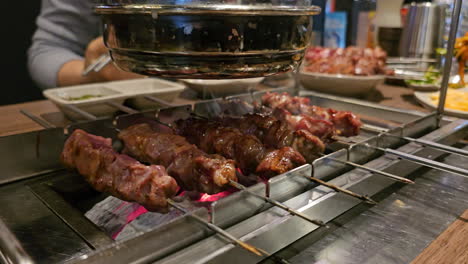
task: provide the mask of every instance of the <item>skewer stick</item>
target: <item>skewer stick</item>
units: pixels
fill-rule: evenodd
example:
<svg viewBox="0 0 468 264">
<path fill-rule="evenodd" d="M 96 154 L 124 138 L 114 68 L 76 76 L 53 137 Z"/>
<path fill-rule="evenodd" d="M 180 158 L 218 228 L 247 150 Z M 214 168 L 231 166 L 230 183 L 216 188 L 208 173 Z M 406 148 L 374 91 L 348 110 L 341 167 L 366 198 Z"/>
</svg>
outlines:
<svg viewBox="0 0 468 264">
<path fill-rule="evenodd" d="M 190 115 L 193 117 L 205 120 L 209 120 L 210 119 L 206 117 L 198 114 L 192 111 L 191 113 L 190 111 Z"/>
<path fill-rule="evenodd" d="M 367 196 L 358 194 L 343 188 L 341 188 L 332 184 L 326 182 L 317 178 L 309 176 L 303 175 L 304 177 L 321 185 L 325 186 L 338 192 L 340 192 L 350 196 L 354 197 L 363 201 L 370 204 L 377 204 L 377 202 Z"/>
<path fill-rule="evenodd" d="M 407 141 L 416 143 L 425 146 L 440 150 L 448 153 L 453 154 L 464 156 L 468 156 L 468 151 L 461 149 L 456 148 L 442 144 L 421 139 L 417 139 L 408 137 L 402 137 L 386 133 L 382 133 L 390 137 L 394 137 L 403 139 Z"/>
<path fill-rule="evenodd" d="M 389 154 L 395 155 L 403 159 L 425 166 L 435 169 L 447 172 L 464 177 L 468 178 L 468 170 L 450 165 L 439 162 L 429 159 L 410 154 L 395 150 L 387 148 L 376 147 L 366 144 L 367 147 L 375 149 L 383 152 Z"/>
<path fill-rule="evenodd" d="M 53 125 L 39 117 L 35 115 L 24 109 L 20 109 L 20 113 L 24 115 L 35 122 L 41 126 L 46 129 L 55 128 L 57 127 Z"/>
<path fill-rule="evenodd" d="M 312 219 L 306 215 L 283 204 L 277 201 L 265 196 L 259 195 L 250 191 L 246 187 L 241 184 L 234 181 L 230 180 L 230 185 L 233 187 L 246 192 L 251 195 L 263 200 L 288 212 L 292 214 L 302 218 L 316 225 L 321 226 L 326 226 L 323 222 L 323 221 Z"/>
<path fill-rule="evenodd" d="M 358 164 L 353 162 L 340 160 L 335 158 L 329 157 L 325 157 L 328 159 L 341 163 L 365 170 L 376 174 L 387 177 L 394 180 L 404 183 L 410 184 L 414 184 L 414 181 L 410 180 L 406 178 L 402 177 L 389 173 Z M 324 156 L 326 155 L 321 155 Z"/>
<path fill-rule="evenodd" d="M 372 132 L 379 133 L 389 136 L 403 139 L 412 142 L 437 149 L 448 153 L 460 155 L 464 156 L 468 156 L 468 151 L 456 148 L 442 144 L 425 140 L 412 138 L 410 137 L 392 135 L 388 133 L 388 129 L 373 126 L 365 124 L 361 126 L 361 129 L 364 130 Z M 261 102 L 262 104 L 263 106 L 263 102 Z M 339 141 L 341 140 L 336 140 Z"/>
<path fill-rule="evenodd" d="M 338 192 L 341 192 L 359 199 L 366 202 L 370 204 L 377 204 L 375 201 L 366 196 L 358 194 L 325 182 L 321 180 L 312 177 L 304 176 L 311 180 L 334 190 Z M 294 210 L 295 211 L 291 211 L 292 209 L 278 202 L 267 197 L 257 195 L 248 191 L 251 194 L 263 199 L 268 202 L 285 210 L 309 221 L 320 226 L 323 226 L 323 222 L 319 222 L 316 220 L 311 219 L 303 214 Z M 245 186 L 231 180 L 230 184 L 237 189 L 246 190 Z M 192 113 L 193 116 L 199 117 L 199 115 Z M 204 116 L 200 118 L 206 119 Z M 386 175 L 383 171 L 382 174 Z M 394 176 L 398 178 L 402 177 Z M 373 169 L 368 168 L 372 171 Z M 362 166 L 357 164 L 355 165 Z M 161 121 L 157 121 L 161 123 Z M 168 126 L 168 124 L 164 124 Z"/>
<path fill-rule="evenodd" d="M 383 134 L 390 137 L 399 138 L 403 139 L 407 141 L 416 143 L 425 146 L 434 148 L 451 154 L 455 154 L 464 156 L 468 156 L 468 151 L 461 149 L 456 148 L 442 144 L 426 140 L 413 138 L 404 136 L 400 136 L 389 134 L 386 129 L 376 129 L 372 127 L 364 125 L 361 129 L 365 130 L 378 133 Z"/>
<path fill-rule="evenodd" d="M 154 120 L 158 123 L 171 129 L 174 129 L 174 126 L 172 124 L 163 122 L 160 120 L 158 119 L 160 118 L 155 118 Z"/>
<path fill-rule="evenodd" d="M 271 255 L 266 252 L 240 240 L 236 238 L 232 235 L 219 227 L 213 224 L 206 221 L 200 217 L 189 212 L 184 208 L 169 198 L 167 201 L 169 205 L 185 214 L 187 214 L 198 222 L 206 226 L 217 233 L 223 236 L 232 242 L 243 248 L 248 251 L 256 255 L 261 257 L 264 256 L 268 257 Z"/>
<path fill-rule="evenodd" d="M 387 148 L 379 148 L 368 145 L 370 147 L 377 149 L 386 153 L 392 154 L 404 159 L 409 160 L 415 163 L 419 164 L 436 169 L 456 174 L 464 177 L 468 177 L 468 170 L 449 165 L 420 157 L 406 153 Z M 457 154 L 462 155 L 468 154 L 463 151 L 456 150 L 456 149 L 449 146 L 446 146 L 428 141 L 415 139 L 407 137 L 398 137 L 407 140 L 424 145 L 439 149 L 449 153 Z M 387 134 L 386 130 L 382 129 L 376 129 L 367 125 L 363 125 L 362 129 L 375 132 Z"/>
</svg>

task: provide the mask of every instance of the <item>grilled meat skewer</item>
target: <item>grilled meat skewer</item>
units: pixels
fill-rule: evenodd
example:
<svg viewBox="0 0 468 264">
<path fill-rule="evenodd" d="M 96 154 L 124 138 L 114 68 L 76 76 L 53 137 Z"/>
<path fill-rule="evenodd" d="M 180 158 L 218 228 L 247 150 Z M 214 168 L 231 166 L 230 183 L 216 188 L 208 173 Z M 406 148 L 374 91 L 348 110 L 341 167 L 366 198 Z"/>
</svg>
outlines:
<svg viewBox="0 0 468 264">
<path fill-rule="evenodd" d="M 286 110 L 293 115 L 300 115 L 308 117 L 315 120 L 323 120 L 332 123 L 334 127 L 334 134 L 347 137 L 358 135 L 362 123 L 359 118 L 351 112 L 334 110 L 335 109 L 328 109 L 312 105 L 310 105 L 310 99 L 303 97 L 291 96 L 286 93 L 269 93 L 269 92 L 262 96 L 262 104 L 273 109 L 281 109 Z"/>
<path fill-rule="evenodd" d="M 260 175 L 268 177 L 284 173 L 294 168 L 306 163 L 304 157 L 292 148 L 287 146 L 277 149 L 273 148 L 269 149 L 255 136 L 242 133 L 239 129 L 221 126 L 218 122 L 193 118 L 176 121 L 176 133 L 183 136 L 190 142 L 195 144 L 207 153 L 216 153 L 228 158 L 235 160 L 245 175 L 254 172 Z"/>
<path fill-rule="evenodd" d="M 76 169 L 92 187 L 98 191 L 108 193 L 123 200 L 139 203 L 148 210 L 164 213 L 168 212 L 168 206 L 167 199 L 173 197 L 177 192 L 179 188 L 175 179 L 169 176 L 164 167 L 155 165 L 147 166 L 126 155 L 120 154 L 113 150 L 111 140 L 102 137 L 89 134 L 82 130 L 76 129 L 66 141 L 61 157 L 61 161 L 69 168 Z"/>
<path fill-rule="evenodd" d="M 342 136 L 352 136 L 358 134 L 362 124 L 359 118 L 350 112 L 339 111 L 331 109 L 327 110 L 323 108 L 307 105 L 311 102 L 308 98 L 298 97 L 292 97 L 285 93 L 281 94 L 275 93 L 267 93 L 262 98 L 262 102 L 275 109 L 271 113 L 276 117 L 289 123 L 291 129 L 302 129 L 322 138 L 325 142 L 334 141 L 333 137 L 335 133 L 335 124 L 342 128 Z M 335 161 L 372 172 L 378 175 L 384 176 L 404 183 L 413 183 L 415 182 L 402 177 L 374 169 L 348 161 L 335 160 Z M 292 114 L 289 110 L 298 113 L 307 113 L 314 112 L 315 117 L 321 112 L 321 118 L 327 117 L 329 121 L 316 119 L 308 114 Z M 267 111 L 271 112 L 271 109 Z M 330 121 L 334 121 L 334 124 Z"/>
<path fill-rule="evenodd" d="M 205 193 L 212 194 L 217 193 L 228 187 L 230 180 L 237 181 L 235 163 L 233 160 L 226 159 L 219 155 L 209 155 L 190 143 L 184 138 L 180 136 L 172 134 L 156 133 L 149 124 L 137 124 L 121 131 L 118 136 L 124 143 L 124 153 L 136 158 L 141 161 L 153 164 L 160 164 L 166 167 L 169 174 L 176 179 L 180 186 L 185 190 L 194 190 Z"/>
<path fill-rule="evenodd" d="M 303 129 L 295 130 L 291 129 L 287 123 L 282 120 L 280 120 L 271 115 L 251 114 L 247 114 L 240 117 L 221 117 L 215 120 L 224 126 L 236 128 L 245 134 L 254 135 L 259 139 L 267 146 L 278 149 L 284 147 L 291 147 L 303 155 L 309 163 L 318 158 L 325 149 L 325 145 L 319 138 L 308 131 Z"/>
<path fill-rule="evenodd" d="M 111 139 L 107 139 L 102 137 L 89 134 L 83 130 L 77 129 L 72 134 L 66 141 L 61 157 L 62 162 L 69 168 L 77 169 L 80 174 L 97 190 L 102 192 L 106 192 L 121 199 L 132 202 L 136 202 L 140 204 L 150 211 L 165 213 L 169 211 L 169 205 L 179 210 L 185 211 L 171 199 L 177 192 L 178 188 L 176 181 L 172 177 L 168 176 L 164 167 L 156 165 L 145 166 L 127 155 L 120 154 L 113 150 L 111 143 Z M 195 218 L 202 224 L 208 227 L 229 240 L 252 253 L 261 256 L 271 256 L 268 253 L 247 243 L 243 242 L 217 226 L 210 223 L 195 215 L 191 216 Z M 229 183 L 234 182 L 229 179 Z"/>
</svg>

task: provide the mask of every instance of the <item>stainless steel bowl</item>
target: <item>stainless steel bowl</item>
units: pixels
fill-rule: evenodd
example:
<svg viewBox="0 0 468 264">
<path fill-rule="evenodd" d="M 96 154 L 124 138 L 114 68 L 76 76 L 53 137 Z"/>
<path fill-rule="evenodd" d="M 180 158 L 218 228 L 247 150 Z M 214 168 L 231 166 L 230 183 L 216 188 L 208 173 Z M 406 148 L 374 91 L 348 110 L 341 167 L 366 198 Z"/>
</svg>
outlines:
<svg viewBox="0 0 468 264">
<path fill-rule="evenodd" d="M 287 1 L 289 5 L 274 5 L 265 1 L 257 4 L 254 0 L 250 5 L 229 4 L 219 1 L 209 5 L 197 2 L 183 1 L 185 5 L 167 4 L 154 4 L 162 1 L 136 1 L 143 4 L 137 4 L 126 1 L 108 0 L 96 7 L 96 12 L 102 16 L 105 42 L 116 65 L 124 70 L 147 75 L 180 78 L 218 79 L 223 78 L 243 78 L 265 76 L 294 70 L 299 66 L 310 39 L 312 24 L 311 16 L 320 12 L 320 8 L 313 6 L 308 2 L 300 4 L 296 1 Z"/>
<path fill-rule="evenodd" d="M 409 7 L 409 11 L 407 17 L 407 21 L 403 29 L 402 35 L 399 48 L 401 57 L 433 58 L 437 56 L 436 49 L 444 47 L 444 37 L 445 21 L 447 5 L 442 4 L 424 3 L 412 3 Z"/>
</svg>

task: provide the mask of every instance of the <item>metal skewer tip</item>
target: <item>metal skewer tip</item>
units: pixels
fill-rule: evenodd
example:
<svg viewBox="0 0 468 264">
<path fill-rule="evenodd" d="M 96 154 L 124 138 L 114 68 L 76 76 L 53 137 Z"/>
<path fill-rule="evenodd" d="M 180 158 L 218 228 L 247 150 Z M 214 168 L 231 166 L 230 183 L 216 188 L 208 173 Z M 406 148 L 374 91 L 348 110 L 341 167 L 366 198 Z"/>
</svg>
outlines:
<svg viewBox="0 0 468 264">
<path fill-rule="evenodd" d="M 171 129 L 174 129 L 174 126 L 171 124 L 170 123 L 166 123 L 162 121 L 157 118 L 154 120 L 158 123 Z"/>
<path fill-rule="evenodd" d="M 342 163 L 350 166 L 372 172 L 379 175 L 384 176 L 397 181 L 408 184 L 414 184 L 415 182 L 406 178 L 389 173 L 379 170 L 375 169 L 362 165 L 353 162 L 341 160 L 336 158 L 330 157 L 326 157 L 326 158 L 336 162 Z M 325 154 L 320 156 L 325 157 Z"/>
<path fill-rule="evenodd" d="M 463 177 L 468 178 L 468 170 L 440 162 L 425 158 L 393 149 L 377 147 L 366 144 L 367 147 L 381 151 L 384 153 L 394 155 L 398 157 L 412 162 L 418 164 L 435 169 L 442 171 L 448 172 Z"/>
<path fill-rule="evenodd" d="M 170 199 L 167 199 L 167 203 L 174 208 L 188 215 L 217 233 L 223 236 L 232 242 L 243 248 L 248 251 L 258 256 L 263 257 L 270 257 L 271 255 L 265 251 L 240 240 L 236 238 L 229 233 L 217 226 L 213 224 L 206 221 L 200 217 L 189 212 L 186 209 L 179 205 L 174 201 Z"/>
<path fill-rule="evenodd" d="M 367 203 L 375 205 L 377 202 L 365 195 L 361 195 L 340 187 L 333 185 L 322 180 L 318 179 L 314 177 L 303 175 L 306 178 L 319 184 L 327 187 L 339 192 L 346 194 L 361 200 Z"/>
<path fill-rule="evenodd" d="M 201 119 L 205 120 L 209 120 L 210 119 L 206 117 L 198 114 L 194 112 L 190 112 L 190 116 Z"/>
<path fill-rule="evenodd" d="M 408 184 L 414 184 L 415 182 L 406 178 L 389 173 L 379 170 L 374 169 L 369 167 L 363 166 L 359 164 L 351 162 L 345 162 L 346 164 L 362 169 L 375 173 L 379 175 L 384 176 L 397 181 Z"/>
<path fill-rule="evenodd" d="M 373 130 L 373 132 L 379 132 L 379 133 L 389 137 L 397 138 L 412 142 L 428 147 L 434 148 L 448 153 L 453 154 L 464 156 L 468 156 L 468 151 L 450 146 L 422 139 L 415 138 L 404 136 L 400 136 L 391 134 L 386 131 L 382 130 L 376 131 Z M 370 130 L 372 129 L 362 128 L 365 130 Z"/>
<path fill-rule="evenodd" d="M 282 203 L 265 196 L 259 195 L 248 190 L 245 186 L 234 181 L 230 180 L 230 185 L 233 187 L 246 192 L 251 195 L 263 200 L 288 212 L 303 219 L 312 223 L 319 226 L 326 227 L 327 227 L 324 223 L 323 221 L 312 219 L 306 215 L 283 204 Z"/>
</svg>

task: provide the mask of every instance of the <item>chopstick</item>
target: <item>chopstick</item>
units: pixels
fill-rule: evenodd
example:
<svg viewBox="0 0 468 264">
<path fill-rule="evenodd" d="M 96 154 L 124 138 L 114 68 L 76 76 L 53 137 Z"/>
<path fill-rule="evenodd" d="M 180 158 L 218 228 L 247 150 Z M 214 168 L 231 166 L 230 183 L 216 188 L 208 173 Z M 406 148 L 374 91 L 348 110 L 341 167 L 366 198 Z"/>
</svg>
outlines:
<svg viewBox="0 0 468 264">
<path fill-rule="evenodd" d="M 98 72 L 103 69 L 106 65 L 112 61 L 111 56 L 107 53 L 102 55 L 92 63 L 82 72 L 82 76 L 87 76 L 90 72 L 95 71 L 93 72 Z"/>
</svg>

